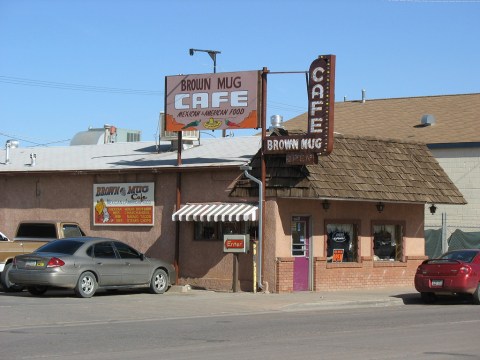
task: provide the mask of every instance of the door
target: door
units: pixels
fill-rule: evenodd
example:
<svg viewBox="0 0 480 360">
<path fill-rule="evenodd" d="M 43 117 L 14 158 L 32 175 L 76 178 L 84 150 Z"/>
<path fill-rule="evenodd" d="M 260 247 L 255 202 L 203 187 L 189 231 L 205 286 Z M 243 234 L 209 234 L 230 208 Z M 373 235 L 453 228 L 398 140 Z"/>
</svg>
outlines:
<svg viewBox="0 0 480 360">
<path fill-rule="evenodd" d="M 151 279 L 151 273 L 153 272 L 153 268 L 150 262 L 144 258 L 141 254 L 134 249 L 128 245 L 123 243 L 118 242 L 114 242 L 116 249 L 120 256 L 123 268 L 122 279 L 123 284 L 130 285 L 137 285 L 149 283 Z"/>
<path fill-rule="evenodd" d="M 310 290 L 309 282 L 310 272 L 310 247 L 309 224 L 309 218 L 297 216 L 292 218 L 292 255 L 294 258 L 293 281 L 293 291 L 306 291 Z"/>
<path fill-rule="evenodd" d="M 121 259 L 117 258 L 112 242 L 107 242 L 95 243 L 93 250 L 93 259 L 95 264 L 95 268 L 98 275 L 98 285 L 103 286 L 122 285 L 122 276 L 124 264 L 122 263 Z"/>
</svg>

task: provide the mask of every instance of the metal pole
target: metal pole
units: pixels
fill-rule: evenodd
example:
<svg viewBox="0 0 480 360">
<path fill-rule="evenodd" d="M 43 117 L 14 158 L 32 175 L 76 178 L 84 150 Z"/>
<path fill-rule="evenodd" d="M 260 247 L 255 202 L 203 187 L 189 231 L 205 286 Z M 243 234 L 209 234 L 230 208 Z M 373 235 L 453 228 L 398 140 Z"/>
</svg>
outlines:
<svg viewBox="0 0 480 360">
<path fill-rule="evenodd" d="M 238 273 L 239 265 L 238 253 L 234 253 L 233 266 L 233 281 L 232 288 L 234 293 L 238 292 L 238 280 L 239 276 Z"/>
<path fill-rule="evenodd" d="M 267 75 L 269 71 L 268 68 L 264 67 L 262 73 L 262 106 L 261 121 L 262 129 L 261 158 L 261 184 L 262 190 L 259 194 L 261 201 L 261 225 L 262 241 L 259 245 L 260 251 L 259 250 L 260 261 L 259 259 L 260 267 L 260 286 L 263 291 L 268 291 L 268 286 L 265 290 L 262 280 L 263 276 L 262 274 L 263 254 L 265 249 L 265 245 L 263 240 L 263 236 L 265 229 L 265 210 L 264 212 L 265 204 L 266 180 L 266 163 L 264 151 L 263 146 L 264 141 L 266 137 L 266 133 L 267 101 Z"/>
<path fill-rule="evenodd" d="M 263 200 L 262 202 L 263 196 L 263 186 L 262 182 L 248 173 L 248 170 L 244 170 L 244 175 L 249 179 L 253 181 L 259 185 L 259 219 L 258 242 L 258 256 L 259 260 L 258 261 L 258 287 L 263 289 L 262 280 L 262 261 L 263 227 Z"/>
</svg>

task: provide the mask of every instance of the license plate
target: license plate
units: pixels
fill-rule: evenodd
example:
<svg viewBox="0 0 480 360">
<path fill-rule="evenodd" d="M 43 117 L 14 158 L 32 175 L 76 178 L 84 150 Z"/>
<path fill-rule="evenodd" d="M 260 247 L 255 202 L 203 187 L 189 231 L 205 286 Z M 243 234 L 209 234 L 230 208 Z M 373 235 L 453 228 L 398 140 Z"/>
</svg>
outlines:
<svg viewBox="0 0 480 360">
<path fill-rule="evenodd" d="M 432 280 L 431 285 L 432 283 L 432 287 L 442 287 L 443 285 L 443 280 Z"/>
<path fill-rule="evenodd" d="M 44 262 L 42 261 L 26 261 L 25 266 L 28 267 L 42 267 L 44 266 Z"/>
</svg>

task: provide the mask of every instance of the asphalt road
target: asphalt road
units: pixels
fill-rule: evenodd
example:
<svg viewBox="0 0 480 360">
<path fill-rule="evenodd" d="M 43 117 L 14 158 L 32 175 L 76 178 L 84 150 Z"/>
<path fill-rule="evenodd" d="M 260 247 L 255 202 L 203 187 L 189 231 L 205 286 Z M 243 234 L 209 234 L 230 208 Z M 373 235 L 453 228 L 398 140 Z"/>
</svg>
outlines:
<svg viewBox="0 0 480 360">
<path fill-rule="evenodd" d="M 0 359 L 192 359 L 290 359 L 294 357 L 311 359 L 480 359 L 480 342 L 478 338 L 480 323 L 480 307 L 461 300 L 446 300 L 434 305 L 422 305 L 415 293 L 384 297 L 384 301 L 372 301 L 371 294 L 360 294 L 357 302 L 344 301 L 344 297 L 308 293 L 279 296 L 275 294 L 237 294 L 201 292 L 154 295 L 138 292 L 121 292 L 115 295 L 99 294 L 91 299 L 78 299 L 70 293 L 60 292 L 37 298 L 24 293 L 14 295 L 0 293 Z"/>
</svg>

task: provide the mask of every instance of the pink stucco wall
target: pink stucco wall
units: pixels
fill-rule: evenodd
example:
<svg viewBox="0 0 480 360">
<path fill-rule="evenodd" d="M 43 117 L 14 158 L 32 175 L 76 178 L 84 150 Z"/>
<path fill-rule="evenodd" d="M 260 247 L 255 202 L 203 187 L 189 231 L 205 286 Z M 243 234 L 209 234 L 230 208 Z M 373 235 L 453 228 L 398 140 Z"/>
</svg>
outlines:
<svg viewBox="0 0 480 360">
<path fill-rule="evenodd" d="M 129 172 L 110 174 L 36 174 L 0 175 L 0 230 L 13 238 L 18 222 L 24 220 L 56 219 L 78 221 L 88 235 L 111 237 L 125 241 L 151 256 L 160 257 L 173 262 L 175 257 L 176 224 L 171 219 L 176 204 L 176 173 L 170 172 Z M 291 237 L 290 226 L 292 216 L 309 216 L 311 220 L 311 233 L 316 274 L 323 273 L 322 277 L 334 275 L 332 279 L 341 280 L 347 276 L 355 278 L 359 287 L 372 285 L 357 280 L 376 266 L 372 262 L 372 239 L 371 235 L 372 221 L 404 221 L 404 250 L 407 262 L 388 269 L 388 278 L 394 282 L 399 275 L 406 282 L 411 275 L 412 269 L 424 256 L 424 206 L 420 204 L 386 204 L 384 212 L 378 213 L 373 202 L 332 201 L 328 212 L 323 209 L 321 200 L 294 199 L 267 199 L 265 211 L 266 217 L 263 250 L 263 281 L 267 283 L 270 291 L 289 291 L 291 287 Z M 92 218 L 93 208 L 93 184 L 106 183 L 124 183 L 129 182 L 155 182 L 155 226 L 93 226 Z M 197 241 L 193 239 L 194 227 L 193 222 L 181 222 L 179 251 L 180 283 L 213 289 L 228 290 L 232 288 L 234 255 L 223 253 L 222 241 Z M 212 202 L 248 200 L 255 203 L 259 199 L 233 199 L 228 197 L 228 190 L 241 172 L 235 170 L 213 169 L 212 170 L 188 171 L 182 174 L 182 204 L 189 202 Z M 331 271 L 326 275 L 322 272 L 332 269 L 325 261 L 325 221 L 356 221 L 359 225 L 361 263 L 352 269 L 350 265 Z M 251 291 L 253 287 L 253 258 L 250 253 L 239 256 L 239 278 L 241 291 Z M 315 290 L 323 289 L 325 284 L 319 276 L 315 281 Z M 378 270 L 379 277 L 376 281 L 381 282 L 382 271 Z"/>
<path fill-rule="evenodd" d="M 372 227 L 373 223 L 378 222 L 392 223 L 397 222 L 402 223 L 404 234 L 404 251 L 405 263 L 388 264 L 389 271 L 385 272 L 385 284 L 394 285 L 402 285 L 411 281 L 412 271 L 424 256 L 424 204 L 386 204 L 383 213 L 378 213 L 374 202 L 346 201 L 330 201 L 330 208 L 326 210 L 322 209 L 322 200 L 291 199 L 273 199 L 267 203 L 266 237 L 265 241 L 269 255 L 269 260 L 265 262 L 265 279 L 273 291 L 280 291 L 279 287 L 283 286 L 291 291 L 291 270 L 293 259 L 291 255 L 291 220 L 293 216 L 310 216 L 310 221 L 313 257 L 321 263 L 315 265 L 319 275 L 318 266 L 326 268 L 342 267 L 346 269 L 344 273 L 335 272 L 323 273 L 321 277 L 333 279 L 329 286 L 337 282 L 341 288 L 344 283 L 356 284 L 360 287 L 376 285 L 369 284 L 364 281 L 348 282 L 341 281 L 343 277 L 367 278 L 370 274 L 364 268 L 378 268 L 385 264 L 366 264 L 373 259 Z M 360 245 L 359 264 L 326 264 L 326 246 L 325 223 L 347 223 L 355 222 L 358 226 L 358 233 Z M 314 285 L 317 289 L 324 289 L 318 275 L 314 280 Z M 377 279 L 377 286 L 382 284 L 381 277 Z M 403 267 L 408 267 L 408 272 Z"/>
</svg>

